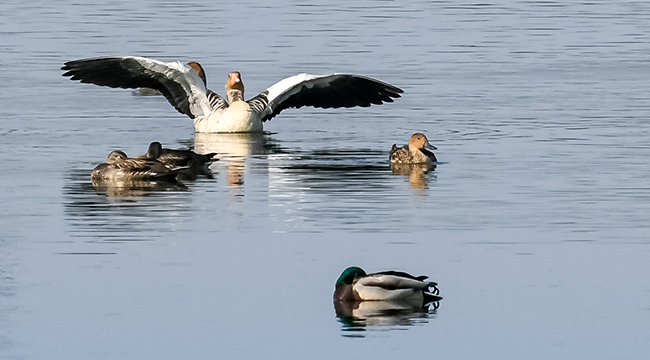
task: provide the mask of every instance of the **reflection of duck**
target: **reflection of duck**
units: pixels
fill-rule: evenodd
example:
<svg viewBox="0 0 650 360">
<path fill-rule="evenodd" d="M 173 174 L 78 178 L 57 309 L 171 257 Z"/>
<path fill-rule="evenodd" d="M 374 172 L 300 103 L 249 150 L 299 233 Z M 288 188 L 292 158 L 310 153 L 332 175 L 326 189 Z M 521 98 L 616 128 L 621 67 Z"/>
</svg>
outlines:
<svg viewBox="0 0 650 360">
<path fill-rule="evenodd" d="M 358 267 L 349 267 L 343 271 L 337 281 L 334 296 L 334 300 L 338 302 L 357 301 L 415 301 L 420 304 L 438 301 L 442 299 L 438 294 L 437 283 L 425 281 L 429 276 L 414 276 L 407 273 L 394 271 L 387 271 L 368 274 L 362 269 Z"/>
<path fill-rule="evenodd" d="M 405 175 L 409 176 L 409 182 L 413 188 L 422 189 L 427 188 L 428 184 L 428 178 L 426 174 L 436 169 L 436 165 L 430 164 L 400 164 L 392 163 L 390 167 L 392 174 L 397 175 Z"/>
<path fill-rule="evenodd" d="M 129 196 L 131 197 L 144 196 L 153 192 L 164 191 L 182 191 L 187 190 L 186 186 L 179 182 L 156 181 L 146 180 L 122 179 L 117 179 L 108 181 L 103 179 L 97 179 L 93 178 L 91 182 L 93 187 L 96 192 L 103 193 L 110 197 L 122 197 Z"/>
<path fill-rule="evenodd" d="M 82 82 L 111 87 L 130 88 L 152 88 L 160 91 L 177 110 L 193 119 L 196 132 L 262 132 L 264 122 L 270 120 L 286 108 L 308 106 L 327 108 L 366 106 L 391 102 L 404 91 L 394 86 L 365 76 L 343 74 L 321 75 L 300 74 L 283 79 L 251 99 L 244 101 L 244 87 L 240 72 L 230 72 L 226 86 L 227 100 L 207 89 L 205 83 L 191 66 L 176 62 L 168 63 L 142 57 L 127 56 L 84 59 L 66 62 L 61 70 L 67 70 L 63 75 Z"/>
<path fill-rule="evenodd" d="M 416 301 L 354 301 L 352 302 L 334 302 L 336 315 L 348 330 L 353 330 L 353 328 L 362 328 L 368 326 L 382 327 L 401 326 L 410 326 L 415 324 L 417 319 L 425 319 L 438 308 L 438 302 L 433 306 L 424 305 Z"/>
<path fill-rule="evenodd" d="M 102 163 L 95 167 L 91 174 L 91 178 L 96 181 L 112 181 L 153 180 L 157 179 L 171 181 L 175 180 L 177 173 L 184 168 L 179 168 L 170 170 L 165 165 L 158 161 L 146 159 L 130 158 L 123 151 L 115 150 L 110 153 L 106 163 Z"/>
<path fill-rule="evenodd" d="M 426 136 L 421 133 L 414 133 L 411 137 L 408 145 L 398 148 L 394 143 L 390 152 L 390 160 L 391 164 L 430 164 L 437 161 L 435 155 L 426 149 L 436 150 L 437 148 L 430 144 Z"/>
<path fill-rule="evenodd" d="M 137 157 L 140 158 L 156 160 L 164 164 L 168 169 L 172 170 L 178 168 L 186 168 L 179 173 L 182 178 L 194 179 L 199 175 L 203 175 L 210 176 L 211 174 L 208 167 L 211 163 L 218 160 L 215 156 L 217 153 L 215 152 L 203 154 L 198 154 L 193 151 L 186 149 L 169 149 L 163 148 L 160 142 L 152 142 L 150 145 L 146 154 Z"/>
</svg>

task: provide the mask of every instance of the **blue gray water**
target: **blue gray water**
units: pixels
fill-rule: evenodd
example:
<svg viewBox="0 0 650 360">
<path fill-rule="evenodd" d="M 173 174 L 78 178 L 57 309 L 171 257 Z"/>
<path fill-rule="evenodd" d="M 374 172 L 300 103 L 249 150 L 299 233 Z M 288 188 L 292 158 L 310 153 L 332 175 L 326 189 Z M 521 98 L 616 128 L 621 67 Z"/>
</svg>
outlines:
<svg viewBox="0 0 650 360">
<path fill-rule="evenodd" d="M 365 358 L 633 359 L 650 353 L 650 183 L 650 71 L 650 4 L 644 1 L 590 2 L 522 1 L 472 2 L 443 1 L 265 2 L 163 1 L 61 2 L 7 0 L 0 3 L 0 82 L 0 274 L 0 359 L 162 359 L 195 358 L 265 359 L 358 357 Z M 360 73 L 403 87 L 405 95 L 392 104 L 360 109 L 289 109 L 270 121 L 263 136 L 195 135 L 191 120 L 178 113 L 162 98 L 135 96 L 129 91 L 79 84 L 62 77 L 59 68 L 66 60 L 105 55 L 143 55 L 163 60 L 200 61 L 207 71 L 209 88 L 222 93 L 228 71 L 241 70 L 249 98 L 284 77 L 299 73 Z M 355 319 L 337 318 L 332 302 L 335 279 L 351 264 L 373 271 L 393 269 L 428 275 L 439 284 L 443 299 L 436 310 L 372 313 Z M 137 156 L 155 139 L 168 147 L 220 152 L 222 160 L 213 165 L 214 178 L 154 189 L 93 189 L 89 172 L 115 148 Z M 416 130 L 427 134 L 441 163 L 433 172 L 411 176 L 392 174 L 386 163 L 391 144 L 404 144 Z"/>
</svg>

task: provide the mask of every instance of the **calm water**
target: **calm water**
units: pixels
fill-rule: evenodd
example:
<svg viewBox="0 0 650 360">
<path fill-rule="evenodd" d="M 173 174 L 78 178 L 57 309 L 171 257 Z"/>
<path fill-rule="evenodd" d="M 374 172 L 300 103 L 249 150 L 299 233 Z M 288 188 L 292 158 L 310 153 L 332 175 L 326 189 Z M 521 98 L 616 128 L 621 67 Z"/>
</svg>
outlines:
<svg viewBox="0 0 650 360">
<path fill-rule="evenodd" d="M 237 359 L 434 357 L 444 359 L 636 359 L 650 354 L 650 118 L 650 4 L 644 1 L 593 2 L 517 1 L 489 3 L 427 1 L 402 4 L 390 1 L 283 2 L 170 2 L 86 2 L 8 1 L 0 3 L 1 92 L 0 111 L 0 359 Z M 61 77 L 62 62 L 85 57 L 123 54 L 148 56 L 166 60 L 200 61 L 207 70 L 209 88 L 222 93 L 228 71 L 242 71 L 249 98 L 283 77 L 299 73 L 351 72 L 378 78 L 405 89 L 404 97 L 392 104 L 362 109 L 289 109 L 269 123 L 263 136 L 195 135 L 191 121 L 173 110 L 163 98 L 134 96 L 129 91 L 78 84 Z M 212 166 L 214 176 L 176 186 L 138 189 L 93 189 L 89 171 L 115 148 L 137 156 L 155 139 L 168 147 L 220 152 L 222 160 Z M 394 269 L 432 276 L 444 297 L 438 309 L 370 309 L 353 320 L 337 316 L 331 300 L 335 279 L 350 264 L 372 271 Z M 394 175 L 387 166 L 387 151 L 393 143 L 404 144 L 415 131 L 425 132 L 438 148 L 439 167 L 428 174 Z"/>
</svg>

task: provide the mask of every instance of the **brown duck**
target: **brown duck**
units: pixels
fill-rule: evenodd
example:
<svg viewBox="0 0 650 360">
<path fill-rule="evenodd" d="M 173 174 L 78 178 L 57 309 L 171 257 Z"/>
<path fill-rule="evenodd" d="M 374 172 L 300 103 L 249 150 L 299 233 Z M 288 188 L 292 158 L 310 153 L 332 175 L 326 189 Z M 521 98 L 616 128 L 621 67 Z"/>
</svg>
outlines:
<svg viewBox="0 0 650 360">
<path fill-rule="evenodd" d="M 95 167 L 91 175 L 92 179 L 96 181 L 101 181 L 122 180 L 126 179 L 135 180 L 154 180 L 158 179 L 171 181 L 175 180 L 176 176 L 179 171 L 185 169 L 182 167 L 171 169 L 167 168 L 163 163 L 155 160 L 135 158 L 129 158 L 123 151 L 115 150 L 110 153 L 106 163 L 102 163 Z"/>
<path fill-rule="evenodd" d="M 391 164 L 430 164 L 437 161 L 437 159 L 433 152 L 426 149 L 437 150 L 435 146 L 431 145 L 425 135 L 421 133 L 414 133 L 410 139 L 409 144 L 398 148 L 396 144 L 393 144 L 390 154 L 390 160 Z"/>
</svg>

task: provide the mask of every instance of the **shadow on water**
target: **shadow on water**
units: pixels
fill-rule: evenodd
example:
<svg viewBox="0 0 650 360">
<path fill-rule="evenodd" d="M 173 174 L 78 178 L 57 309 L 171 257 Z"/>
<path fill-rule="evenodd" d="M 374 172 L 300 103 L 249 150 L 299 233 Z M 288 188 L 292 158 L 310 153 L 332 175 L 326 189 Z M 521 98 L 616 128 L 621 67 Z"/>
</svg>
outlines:
<svg viewBox="0 0 650 360">
<path fill-rule="evenodd" d="M 188 203 L 189 191 L 188 187 L 181 183 L 151 182 L 145 181 L 133 182 L 122 184 L 100 184 L 91 182 L 89 170 L 73 170 L 65 180 L 63 189 L 64 199 L 65 216 L 68 223 L 72 228 L 73 236 L 86 236 L 90 234 L 108 241 L 141 241 L 153 236 L 158 232 L 173 229 L 175 225 L 190 214 L 190 207 Z"/>
<path fill-rule="evenodd" d="M 405 301 L 374 301 L 344 302 L 334 301 L 336 316 L 342 325 L 342 336 L 347 337 L 354 337 L 361 338 L 365 337 L 364 332 L 371 331 L 398 330 L 403 330 L 409 327 L 425 324 L 436 315 L 439 306 L 439 302 L 424 304 Z"/>
<path fill-rule="evenodd" d="M 298 151 L 288 156 L 274 158 L 272 163 L 276 176 L 284 179 L 289 183 L 294 182 L 301 188 L 333 194 L 356 192 L 360 190 L 368 190 L 379 191 L 387 189 L 389 186 L 386 182 L 382 181 L 390 172 L 385 152 L 366 149 L 328 149 L 324 150 Z"/>
</svg>

